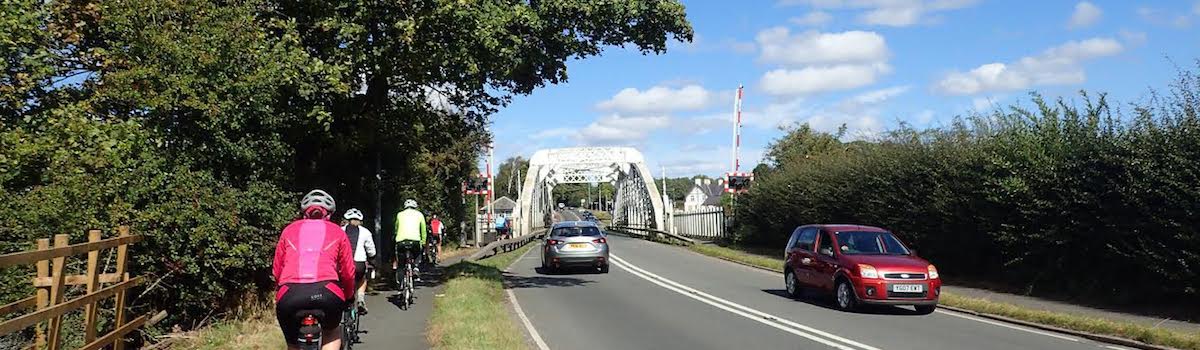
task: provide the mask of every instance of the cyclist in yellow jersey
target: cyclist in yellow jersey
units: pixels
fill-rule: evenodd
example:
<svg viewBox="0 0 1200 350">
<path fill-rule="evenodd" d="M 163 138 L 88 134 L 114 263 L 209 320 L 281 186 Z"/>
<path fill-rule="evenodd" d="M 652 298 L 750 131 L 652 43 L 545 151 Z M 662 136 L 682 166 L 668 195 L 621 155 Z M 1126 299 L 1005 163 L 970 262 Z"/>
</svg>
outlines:
<svg viewBox="0 0 1200 350">
<path fill-rule="evenodd" d="M 416 201 L 412 199 L 407 199 L 404 204 L 406 209 L 400 212 L 396 216 L 396 233 L 395 237 L 396 257 L 393 261 L 393 270 L 398 268 L 399 258 L 404 256 L 405 251 L 410 252 L 411 256 L 419 261 L 426 238 L 426 224 L 424 215 L 418 210 Z M 417 269 L 414 279 L 420 281 L 420 273 Z"/>
</svg>

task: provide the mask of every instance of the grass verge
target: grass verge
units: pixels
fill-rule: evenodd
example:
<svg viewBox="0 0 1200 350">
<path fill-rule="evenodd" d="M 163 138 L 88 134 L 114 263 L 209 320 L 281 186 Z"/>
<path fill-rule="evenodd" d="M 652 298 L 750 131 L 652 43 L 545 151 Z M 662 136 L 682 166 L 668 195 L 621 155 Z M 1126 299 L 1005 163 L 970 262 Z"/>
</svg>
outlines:
<svg viewBox="0 0 1200 350">
<path fill-rule="evenodd" d="M 1149 344 L 1158 345 L 1190 350 L 1200 350 L 1200 334 L 1190 334 L 1166 329 L 1149 327 L 1141 324 L 1080 316 L 1027 308 L 1016 305 L 956 295 L 951 293 L 942 293 L 939 303 L 943 305 L 1030 322 L 1072 330 L 1136 340 Z M 701 254 L 730 260 L 779 272 L 783 272 L 783 259 L 755 252 L 749 252 L 742 248 L 711 245 L 690 245 L 689 249 Z"/>
<path fill-rule="evenodd" d="M 171 345 L 170 349 L 195 349 L 199 350 L 236 349 L 269 349 L 273 350 L 287 348 L 272 311 L 264 309 L 251 315 L 247 318 L 230 320 L 199 330 L 176 336 L 181 340 Z"/>
<path fill-rule="evenodd" d="M 447 268 L 448 279 L 442 296 L 435 300 L 434 309 L 428 324 L 427 339 L 434 349 L 496 349 L 500 350 L 517 349 L 528 349 L 523 332 L 510 318 L 503 286 L 502 270 L 533 246 L 527 245 L 519 249 L 474 262 L 463 261 Z"/>
</svg>

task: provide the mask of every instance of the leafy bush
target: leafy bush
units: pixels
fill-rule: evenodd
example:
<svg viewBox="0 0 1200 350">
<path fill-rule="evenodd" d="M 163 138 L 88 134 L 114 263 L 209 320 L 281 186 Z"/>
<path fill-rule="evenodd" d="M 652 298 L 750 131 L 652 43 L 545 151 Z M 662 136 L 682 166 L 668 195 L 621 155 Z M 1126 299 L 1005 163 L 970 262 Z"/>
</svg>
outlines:
<svg viewBox="0 0 1200 350">
<path fill-rule="evenodd" d="M 768 153 L 770 164 L 761 168 L 753 189 L 738 206 L 740 220 L 738 231 L 747 243 L 779 246 L 797 225 L 824 222 L 848 222 L 882 226 L 895 231 L 951 278 L 1006 284 L 1032 293 L 1092 297 L 1112 301 L 1155 302 L 1200 297 L 1200 185 L 1200 98 L 1200 79 L 1185 71 L 1167 96 L 1158 96 L 1124 116 L 1109 105 L 1104 95 L 1094 97 L 1082 93 L 1080 106 L 1066 100 L 1048 102 L 1033 94 L 1033 110 L 1015 106 L 958 120 L 950 127 L 921 130 L 903 127 L 871 141 L 839 142 L 840 136 L 816 132 L 802 125 L 774 143 Z"/>
</svg>

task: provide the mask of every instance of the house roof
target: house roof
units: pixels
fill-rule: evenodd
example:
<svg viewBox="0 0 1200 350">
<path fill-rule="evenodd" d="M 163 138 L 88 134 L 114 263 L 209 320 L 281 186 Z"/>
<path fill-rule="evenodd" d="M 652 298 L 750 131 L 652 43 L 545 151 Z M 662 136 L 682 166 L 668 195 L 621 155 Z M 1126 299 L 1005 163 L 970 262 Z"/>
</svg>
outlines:
<svg viewBox="0 0 1200 350">
<path fill-rule="evenodd" d="M 516 207 L 517 203 L 511 199 L 510 200 L 507 196 L 503 196 L 493 201 L 494 206 L 496 211 L 512 211 Z M 487 205 L 481 207 L 481 211 L 487 211 Z"/>
<path fill-rule="evenodd" d="M 723 192 L 718 191 L 715 195 L 707 197 L 705 201 L 701 204 L 703 205 L 710 206 L 720 206 L 721 204 L 721 193 Z M 723 191 L 723 186 L 722 189 Z"/>
</svg>

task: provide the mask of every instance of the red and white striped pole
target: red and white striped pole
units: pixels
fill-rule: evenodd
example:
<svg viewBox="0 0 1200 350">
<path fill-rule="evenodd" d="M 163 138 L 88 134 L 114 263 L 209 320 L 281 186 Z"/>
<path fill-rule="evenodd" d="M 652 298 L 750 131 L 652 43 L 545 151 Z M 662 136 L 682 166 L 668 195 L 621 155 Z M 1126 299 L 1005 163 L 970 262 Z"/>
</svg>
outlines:
<svg viewBox="0 0 1200 350">
<path fill-rule="evenodd" d="M 734 107 L 734 118 L 732 159 L 732 168 L 731 173 L 737 173 L 740 168 L 739 152 L 740 144 L 741 109 L 742 107 L 743 85 L 739 84 L 736 95 Z"/>
</svg>

